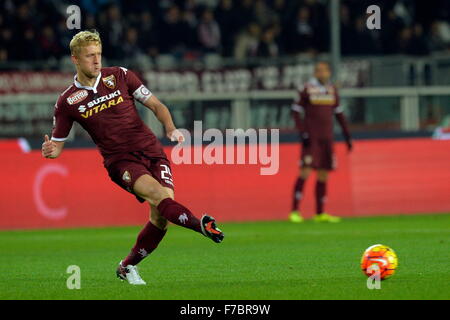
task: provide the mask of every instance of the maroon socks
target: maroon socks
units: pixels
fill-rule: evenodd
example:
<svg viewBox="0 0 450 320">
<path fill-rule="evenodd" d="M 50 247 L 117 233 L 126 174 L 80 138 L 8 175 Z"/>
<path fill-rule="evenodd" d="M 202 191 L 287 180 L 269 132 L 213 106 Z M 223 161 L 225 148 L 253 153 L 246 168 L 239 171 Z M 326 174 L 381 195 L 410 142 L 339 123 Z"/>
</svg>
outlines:
<svg viewBox="0 0 450 320">
<path fill-rule="evenodd" d="M 139 234 L 135 245 L 132 249 L 130 253 L 122 262 L 122 266 L 136 265 L 154 250 L 155 250 L 158 245 L 163 238 L 166 233 L 166 230 L 161 230 L 155 226 L 149 221 L 141 231 Z"/>
<path fill-rule="evenodd" d="M 292 211 L 294 211 L 298 210 L 299 207 L 299 203 L 302 197 L 304 182 L 306 181 L 303 179 L 304 178 L 298 177 L 295 184 L 293 194 Z"/>
<path fill-rule="evenodd" d="M 191 229 L 200 233 L 202 233 L 201 228 L 201 224 L 200 220 L 191 213 L 190 210 L 170 198 L 166 198 L 160 202 L 160 203 L 157 207 L 161 215 L 169 221 L 177 225 L 187 228 Z"/>
<path fill-rule="evenodd" d="M 316 213 L 319 214 L 324 212 L 324 207 L 326 200 L 326 182 L 317 181 L 316 184 L 315 194 L 316 200 Z"/>
<path fill-rule="evenodd" d="M 136 265 L 154 250 L 155 250 L 160 242 L 166 234 L 166 230 L 161 230 L 155 226 L 149 221 L 141 231 L 139 234 L 135 245 L 128 256 L 122 261 L 122 266 L 132 265 Z M 160 202 L 160 203 L 157 207 L 161 215 L 169 221 L 180 226 L 188 228 L 201 233 L 201 221 L 193 215 L 188 209 L 170 198 L 167 198 Z"/>
<path fill-rule="evenodd" d="M 322 182 L 317 179 L 315 192 L 316 206 L 316 213 L 319 214 L 324 212 L 324 207 L 326 200 L 326 182 Z M 303 187 L 305 182 L 305 180 L 300 177 L 298 177 L 295 184 L 294 188 L 292 206 L 292 211 L 295 211 L 299 209 L 299 205 L 302 198 L 303 191 Z"/>
</svg>

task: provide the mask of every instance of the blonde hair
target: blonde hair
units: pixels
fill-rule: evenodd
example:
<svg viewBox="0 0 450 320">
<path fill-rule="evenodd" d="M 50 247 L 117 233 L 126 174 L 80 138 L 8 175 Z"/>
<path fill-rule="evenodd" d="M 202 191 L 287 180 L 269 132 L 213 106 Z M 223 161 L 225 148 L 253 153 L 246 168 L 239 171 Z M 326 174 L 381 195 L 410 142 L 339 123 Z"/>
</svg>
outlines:
<svg viewBox="0 0 450 320">
<path fill-rule="evenodd" d="M 99 33 L 95 30 L 91 30 L 93 31 L 83 31 L 79 32 L 74 36 L 70 42 L 70 50 L 72 55 L 77 55 L 80 51 L 81 47 L 87 46 L 90 42 L 94 42 L 101 46 L 102 44 Z"/>
</svg>

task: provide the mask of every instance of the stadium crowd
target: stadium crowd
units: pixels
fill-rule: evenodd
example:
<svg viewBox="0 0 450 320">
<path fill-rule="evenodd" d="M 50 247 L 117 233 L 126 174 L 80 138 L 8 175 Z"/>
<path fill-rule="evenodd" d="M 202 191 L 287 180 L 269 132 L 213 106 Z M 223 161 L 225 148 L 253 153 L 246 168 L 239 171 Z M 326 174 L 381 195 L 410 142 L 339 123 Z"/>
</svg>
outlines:
<svg viewBox="0 0 450 320">
<path fill-rule="evenodd" d="M 162 54 L 169 54 L 179 59 L 194 60 L 210 52 L 238 59 L 250 57 L 277 57 L 287 55 L 322 53 L 329 49 L 329 26 L 330 22 L 326 0 L 168 0 L 152 1 L 130 0 L 81 0 L 77 1 L 43 0 L 1 0 L 0 5 L 0 61 L 24 61 L 44 59 L 51 57 L 58 59 L 68 53 L 68 43 L 76 30 L 68 30 L 66 23 L 67 16 L 66 11 L 68 5 L 76 3 L 82 10 L 81 29 L 96 29 L 101 33 L 106 59 L 132 58 L 141 55 L 154 58 Z M 424 55 L 431 52 L 450 50 L 450 0 L 343 0 L 341 7 L 341 46 L 343 55 L 376 55 L 397 54 Z M 366 7 L 375 3 L 381 7 L 382 17 L 381 31 L 368 30 L 366 26 Z"/>
</svg>

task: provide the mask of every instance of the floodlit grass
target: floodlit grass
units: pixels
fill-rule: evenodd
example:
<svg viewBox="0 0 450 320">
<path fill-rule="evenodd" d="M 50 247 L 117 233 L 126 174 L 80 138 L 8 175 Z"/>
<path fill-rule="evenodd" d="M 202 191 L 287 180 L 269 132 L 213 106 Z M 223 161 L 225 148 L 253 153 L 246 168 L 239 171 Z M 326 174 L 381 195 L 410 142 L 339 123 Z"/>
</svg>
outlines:
<svg viewBox="0 0 450 320">
<path fill-rule="evenodd" d="M 200 235 L 177 226 L 171 226 L 160 247 L 139 265 L 142 278 L 147 281 L 147 286 L 132 286 L 117 279 L 115 273 L 116 265 L 130 251 L 140 227 L 30 231 L 12 231 L 0 232 L 0 248 L 3 271 L 0 280 L 0 299 L 257 299 L 450 299 L 450 215 L 437 215 L 403 216 L 344 219 L 340 224 L 319 224 L 309 221 L 298 225 L 283 221 L 248 223 L 229 223 L 220 225 L 227 236 L 222 244 L 216 244 Z M 398 255 L 400 264 L 395 276 L 381 283 L 381 290 L 368 290 L 366 284 L 367 279 L 362 273 L 359 266 L 361 255 L 366 248 L 378 242 L 392 247 Z M 81 270 L 81 290 L 69 290 L 66 286 L 67 275 L 66 270 L 69 265 L 78 265 Z"/>
</svg>

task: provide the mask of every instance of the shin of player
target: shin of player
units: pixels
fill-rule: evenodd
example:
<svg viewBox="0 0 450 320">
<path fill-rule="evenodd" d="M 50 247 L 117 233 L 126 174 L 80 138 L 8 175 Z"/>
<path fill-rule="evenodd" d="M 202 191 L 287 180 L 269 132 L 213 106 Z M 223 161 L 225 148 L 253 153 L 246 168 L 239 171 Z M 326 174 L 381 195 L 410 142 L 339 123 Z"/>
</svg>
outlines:
<svg viewBox="0 0 450 320">
<path fill-rule="evenodd" d="M 191 211 L 181 204 L 173 200 L 174 198 L 174 193 L 172 189 L 163 187 L 154 179 L 148 175 L 143 175 L 137 179 L 134 185 L 134 190 L 135 194 L 149 203 L 151 207 L 150 220 L 141 231 L 138 236 L 135 245 L 128 256 L 122 262 L 123 265 L 137 265 L 143 259 L 149 255 L 158 245 L 165 235 L 167 227 L 167 221 L 203 234 L 202 229 L 201 220 L 191 213 Z"/>
</svg>

